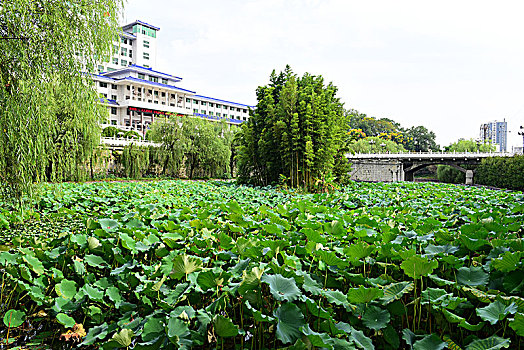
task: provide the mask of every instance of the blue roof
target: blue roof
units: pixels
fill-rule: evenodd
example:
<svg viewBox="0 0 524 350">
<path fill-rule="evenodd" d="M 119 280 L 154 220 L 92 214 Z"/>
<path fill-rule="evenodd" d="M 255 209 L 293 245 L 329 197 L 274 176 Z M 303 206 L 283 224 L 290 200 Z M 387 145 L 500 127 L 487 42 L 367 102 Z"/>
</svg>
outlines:
<svg viewBox="0 0 524 350">
<path fill-rule="evenodd" d="M 237 119 L 220 117 L 216 116 L 212 116 L 205 114 L 197 113 L 193 113 L 193 116 L 197 116 L 203 118 L 214 120 L 225 120 L 231 123 L 235 124 L 239 124 L 244 122 L 244 121 Z"/>
<path fill-rule="evenodd" d="M 122 79 L 119 80 L 128 80 L 140 82 L 158 86 L 163 87 L 175 89 L 191 93 L 196 93 L 193 91 L 189 90 L 180 88 L 173 85 L 164 84 L 151 81 L 128 76 Z"/>
<path fill-rule="evenodd" d="M 125 27 L 131 26 L 135 24 L 140 24 L 148 27 L 155 30 L 160 30 L 160 28 L 149 24 L 139 20 L 135 20 L 135 21 L 129 24 L 122 26 Z"/>
<path fill-rule="evenodd" d="M 206 99 L 215 101 L 220 102 L 233 104 L 250 108 L 254 108 L 254 106 L 247 105 L 234 102 L 218 99 L 204 96 L 200 95 L 195 95 L 194 97 L 200 98 L 204 98 Z"/>
<path fill-rule="evenodd" d="M 168 76 L 178 79 L 182 80 L 183 78 L 175 76 L 169 74 L 154 70 L 151 68 L 149 68 L 134 64 L 127 66 L 130 67 L 135 67 L 147 70 L 152 72 L 157 73 Z"/>
<path fill-rule="evenodd" d="M 100 98 L 100 102 L 102 103 L 106 103 L 106 104 L 119 106 L 119 105 L 116 101 L 116 100 L 104 98 Z"/>
</svg>

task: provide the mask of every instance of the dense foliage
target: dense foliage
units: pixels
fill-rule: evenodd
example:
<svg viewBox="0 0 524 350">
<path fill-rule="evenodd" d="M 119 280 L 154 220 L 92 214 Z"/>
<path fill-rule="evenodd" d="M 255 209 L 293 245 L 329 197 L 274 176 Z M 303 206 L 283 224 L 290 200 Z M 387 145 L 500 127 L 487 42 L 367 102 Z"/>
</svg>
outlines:
<svg viewBox="0 0 524 350">
<path fill-rule="evenodd" d="M 475 181 L 480 184 L 515 190 L 524 190 L 524 156 L 518 155 L 519 156 L 507 157 L 498 157 L 483 159 L 481 163 L 476 170 L 475 177 Z"/>
<path fill-rule="evenodd" d="M 98 98 L 91 79 L 81 71 L 92 71 L 96 61 L 110 52 L 112 39 L 117 35 L 117 18 L 121 5 L 121 0 L 107 0 L 92 2 L 80 0 L 63 1 L 23 0 L 1 1 L 0 10 L 0 103 L 0 168 L 1 194 L 10 199 L 19 199 L 31 189 L 33 183 L 44 180 L 55 181 L 74 174 L 80 164 L 90 156 L 99 136 L 98 122 L 107 114 L 96 102 Z"/>
<path fill-rule="evenodd" d="M 171 118 L 155 122 L 149 132 L 151 140 L 162 144 L 158 151 L 163 175 L 177 176 L 184 167 L 186 177 L 192 179 L 197 177 L 218 178 L 230 173 L 231 146 L 234 132 L 228 125 L 222 122 L 210 122 L 200 118 L 182 117 L 171 117 Z"/>
<path fill-rule="evenodd" d="M 222 183 L 166 181 L 142 183 L 53 184 L 44 187 L 35 212 L 26 212 L 26 222 L 6 209 L 0 218 L 4 227 L 0 258 L 2 281 L 0 315 L 5 328 L 0 328 L 0 339 L 14 347 L 23 343 L 65 345 L 74 340 L 106 349 L 132 347 L 136 349 L 205 348 L 271 349 L 275 348 L 310 349 L 314 347 L 330 349 L 480 349 L 521 348 L 524 332 L 523 257 L 524 194 L 436 184 L 352 184 L 336 194 L 298 195 L 267 189 L 255 189 Z M 41 231 L 41 222 L 56 222 L 60 229 L 54 235 Z M 23 229 L 24 235 L 10 238 L 10 232 Z M 78 218 L 85 220 L 85 227 L 78 227 Z"/>
<path fill-rule="evenodd" d="M 340 159 L 340 166 L 347 167 L 347 162 L 344 156 L 344 146 L 345 121 L 342 105 L 336 96 L 337 88 L 332 84 L 325 85 L 322 76 L 314 76 L 306 73 L 300 79 L 287 66 L 285 71 L 277 75 L 273 70 L 269 85 L 257 87 L 257 106 L 252 116 L 243 126 L 237 137 L 237 152 L 238 176 L 240 181 L 262 185 L 274 184 L 283 180 L 290 186 L 311 189 L 318 180 L 323 180 L 332 176 L 336 164 L 335 159 Z"/>
<path fill-rule="evenodd" d="M 438 151 L 439 147 L 435 140 L 436 136 L 434 132 L 430 131 L 424 126 L 415 126 L 408 128 L 404 128 L 398 123 L 388 118 L 375 118 L 359 112 L 356 110 L 352 109 L 345 112 L 348 117 L 348 130 L 347 136 L 351 143 L 365 138 L 376 137 L 386 141 L 392 141 L 401 146 L 408 151 L 421 152 Z M 371 153 L 380 152 L 380 149 L 370 149 Z"/>
</svg>

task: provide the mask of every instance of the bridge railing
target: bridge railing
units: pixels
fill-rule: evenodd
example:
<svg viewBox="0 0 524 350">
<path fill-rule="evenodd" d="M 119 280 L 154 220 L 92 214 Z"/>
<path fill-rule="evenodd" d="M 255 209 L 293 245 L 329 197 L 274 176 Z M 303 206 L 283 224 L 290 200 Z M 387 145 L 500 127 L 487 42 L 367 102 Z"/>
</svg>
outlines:
<svg viewBox="0 0 524 350">
<path fill-rule="evenodd" d="M 408 159 L 412 158 L 425 159 L 444 158 L 448 159 L 461 158 L 477 158 L 500 157 L 509 157 L 514 156 L 514 153 L 506 152 L 414 152 L 392 153 L 387 153 L 364 153 L 346 154 L 346 157 L 350 159 Z"/>
</svg>

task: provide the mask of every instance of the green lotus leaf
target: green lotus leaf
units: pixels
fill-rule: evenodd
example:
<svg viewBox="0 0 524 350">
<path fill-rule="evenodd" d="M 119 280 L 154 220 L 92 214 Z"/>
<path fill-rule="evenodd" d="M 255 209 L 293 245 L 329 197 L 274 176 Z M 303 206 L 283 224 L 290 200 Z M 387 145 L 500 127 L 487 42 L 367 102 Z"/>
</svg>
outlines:
<svg viewBox="0 0 524 350">
<path fill-rule="evenodd" d="M 117 221 L 110 219 L 100 219 L 98 222 L 103 230 L 107 232 L 114 231 L 118 229 L 120 225 L 121 224 Z"/>
<path fill-rule="evenodd" d="M 22 325 L 24 321 L 26 316 L 24 312 L 19 310 L 10 309 L 4 314 L 3 321 L 4 325 L 8 328 L 14 328 L 18 327 Z"/>
<path fill-rule="evenodd" d="M 391 325 L 387 325 L 387 326 L 383 331 L 384 338 L 394 349 L 398 349 L 400 345 L 400 341 L 399 336 L 395 330 Z"/>
<path fill-rule="evenodd" d="M 76 324 L 75 319 L 63 313 L 59 313 L 56 317 L 59 323 L 60 323 L 66 327 L 66 328 L 70 328 L 72 327 Z"/>
<path fill-rule="evenodd" d="M 347 263 L 338 257 L 336 255 L 333 251 L 318 250 L 314 252 L 320 259 L 324 263 L 329 266 L 336 266 L 340 268 L 347 266 Z"/>
<path fill-rule="evenodd" d="M 509 324 L 510 327 L 515 331 L 517 335 L 522 336 L 524 336 L 524 314 L 520 313 L 517 313 L 514 318 Z"/>
<path fill-rule="evenodd" d="M 121 348 L 126 348 L 130 346 L 134 335 L 133 331 L 129 329 L 121 329 L 120 332 L 114 334 L 111 339 L 117 343 Z"/>
<path fill-rule="evenodd" d="M 363 304 L 368 303 L 371 301 L 382 297 L 384 293 L 381 289 L 374 287 L 369 288 L 364 286 L 360 286 L 359 288 L 350 288 L 347 293 L 347 297 L 350 303 L 359 304 Z"/>
<path fill-rule="evenodd" d="M 215 317 L 214 324 L 214 328 L 217 335 L 224 338 L 231 337 L 233 337 L 239 334 L 239 331 L 238 326 L 234 325 L 234 324 L 230 319 L 220 315 L 219 315 Z"/>
<path fill-rule="evenodd" d="M 291 303 L 284 303 L 274 312 L 274 316 L 277 320 L 277 325 L 276 334 L 277 338 L 285 344 L 291 343 L 297 340 L 302 334 L 300 330 L 305 324 L 304 320 L 304 316 L 300 310 L 295 304 Z"/>
<path fill-rule="evenodd" d="M 303 228 L 300 232 L 305 234 L 306 237 L 308 241 L 322 244 L 326 244 L 327 243 L 327 239 L 321 235 L 323 234 L 319 230 L 315 230 L 311 228 Z"/>
<path fill-rule="evenodd" d="M 329 303 L 333 303 L 337 305 L 341 305 L 345 306 L 348 305 L 348 299 L 346 295 L 341 292 L 337 290 L 322 290 L 321 294 L 326 297 L 326 298 Z"/>
<path fill-rule="evenodd" d="M 106 261 L 101 257 L 97 255 L 89 254 L 84 257 L 84 261 L 89 265 L 93 267 L 102 268 L 106 268 L 108 265 Z"/>
<path fill-rule="evenodd" d="M 355 260 L 360 260 L 368 256 L 372 253 L 376 246 L 370 245 L 362 241 L 359 242 L 354 244 L 353 244 L 348 247 L 344 249 L 344 254 Z"/>
<path fill-rule="evenodd" d="M 265 283 L 269 284 L 270 291 L 274 298 L 279 301 L 293 301 L 297 299 L 302 294 L 296 284 L 294 278 L 286 278 L 279 274 L 273 275 L 264 275 L 261 280 Z"/>
<path fill-rule="evenodd" d="M 463 285 L 472 286 L 485 286 L 489 279 L 489 275 L 483 271 L 482 267 L 462 267 L 458 269 L 457 276 L 457 282 Z"/>
<path fill-rule="evenodd" d="M 501 257 L 491 260 L 491 266 L 495 269 L 504 272 L 510 272 L 516 270 L 520 265 L 520 261 L 522 254 L 521 252 L 514 252 L 516 253 L 509 252 L 505 252 Z"/>
<path fill-rule="evenodd" d="M 380 299 L 385 303 L 383 304 L 388 304 L 393 301 L 402 298 L 404 294 L 411 292 L 414 288 L 414 282 L 399 282 L 397 283 L 393 283 L 386 286 L 383 290 L 383 297 Z"/>
<path fill-rule="evenodd" d="M 192 342 L 191 338 L 191 334 L 187 324 L 179 318 L 175 317 L 170 317 L 166 326 L 166 332 L 169 339 L 172 343 L 176 345 L 191 346 Z"/>
<path fill-rule="evenodd" d="M 503 348 L 509 348 L 510 343 L 510 339 L 506 339 L 496 336 L 492 336 L 484 339 L 478 339 L 471 342 L 466 348 L 466 350 L 495 350 Z"/>
<path fill-rule="evenodd" d="M 359 331 L 352 327 L 351 332 L 351 339 L 360 349 L 369 350 L 374 350 L 375 348 L 373 344 L 371 339 L 364 335 L 363 331 Z"/>
<path fill-rule="evenodd" d="M 386 327 L 390 320 L 390 315 L 388 311 L 376 306 L 369 306 L 371 307 L 366 307 L 365 311 L 362 317 L 362 321 L 365 326 L 369 328 L 374 330 L 378 330 Z"/>
<path fill-rule="evenodd" d="M 326 333 L 320 333 L 313 331 L 307 324 L 301 328 L 302 333 L 307 337 L 312 346 L 316 348 L 329 349 L 333 349 L 333 339 Z"/>
<path fill-rule="evenodd" d="M 425 336 L 423 339 L 416 341 L 413 345 L 413 350 L 440 350 L 444 349 L 447 345 L 447 343 L 441 340 L 437 335 L 433 334 Z"/>
<path fill-rule="evenodd" d="M 57 294 L 58 295 L 66 299 L 73 299 L 75 296 L 77 292 L 76 286 L 76 282 L 65 279 L 64 278 L 61 282 L 55 285 L 55 290 Z"/>
<path fill-rule="evenodd" d="M 44 267 L 41 261 L 37 258 L 31 255 L 23 255 L 22 258 L 26 263 L 28 263 L 31 268 L 37 275 L 41 275 L 44 274 Z"/>
<path fill-rule="evenodd" d="M 404 271 L 405 274 L 414 279 L 419 279 L 424 276 L 426 276 L 433 272 L 434 269 L 438 267 L 438 261 L 434 260 L 429 261 L 427 258 L 416 255 L 413 255 L 405 260 L 401 263 L 401 267 Z"/>
<path fill-rule="evenodd" d="M 308 273 L 304 273 L 303 278 L 304 276 L 304 282 L 302 286 L 303 289 L 308 292 L 314 295 L 320 295 L 322 292 L 322 288 L 320 284 L 311 278 L 309 274 Z"/>
<path fill-rule="evenodd" d="M 185 254 L 176 256 L 173 262 L 173 268 L 172 272 L 174 273 L 175 278 L 179 279 L 193 272 L 200 270 L 202 267 L 202 261 L 199 259 Z"/>
<path fill-rule="evenodd" d="M 97 238 L 93 237 L 90 237 L 87 239 L 89 250 L 94 250 L 101 246 L 101 244 L 99 240 Z"/>
<path fill-rule="evenodd" d="M 251 306 L 251 304 L 246 299 L 245 305 L 248 310 L 250 310 L 253 315 L 253 318 L 258 322 L 270 322 L 274 321 L 274 318 L 268 315 L 263 314 L 262 312 L 258 310 Z"/>
<path fill-rule="evenodd" d="M 504 319 L 508 314 L 513 314 L 517 312 L 517 306 L 513 303 L 506 307 L 507 306 L 498 300 L 494 302 L 483 308 L 478 308 L 476 311 L 477 315 L 483 320 L 488 322 L 493 325 Z"/>
<path fill-rule="evenodd" d="M 238 289 L 239 294 L 242 295 L 246 293 L 247 291 L 252 290 L 256 288 L 260 285 L 262 276 L 263 276 L 264 270 L 257 267 L 255 267 L 249 272 L 244 271 L 243 279 Z"/>
</svg>

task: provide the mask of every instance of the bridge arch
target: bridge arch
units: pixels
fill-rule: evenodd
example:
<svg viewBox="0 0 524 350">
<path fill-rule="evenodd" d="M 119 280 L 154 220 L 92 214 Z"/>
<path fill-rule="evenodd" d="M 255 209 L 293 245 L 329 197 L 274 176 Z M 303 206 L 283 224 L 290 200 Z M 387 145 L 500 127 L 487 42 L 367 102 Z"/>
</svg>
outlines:
<svg viewBox="0 0 524 350">
<path fill-rule="evenodd" d="M 353 180 L 362 181 L 382 181 L 386 182 L 403 181 L 413 181 L 413 176 L 414 172 L 429 165 L 441 164 L 450 166 L 462 172 L 466 173 L 466 183 L 472 183 L 474 171 L 464 168 L 464 165 L 478 165 L 482 159 L 492 157 L 508 157 L 514 155 L 510 153 L 485 153 L 475 152 L 457 153 L 429 152 L 425 153 L 401 153 L 393 154 L 389 153 L 373 154 L 347 154 L 346 156 L 353 165 L 350 175 Z"/>
</svg>

